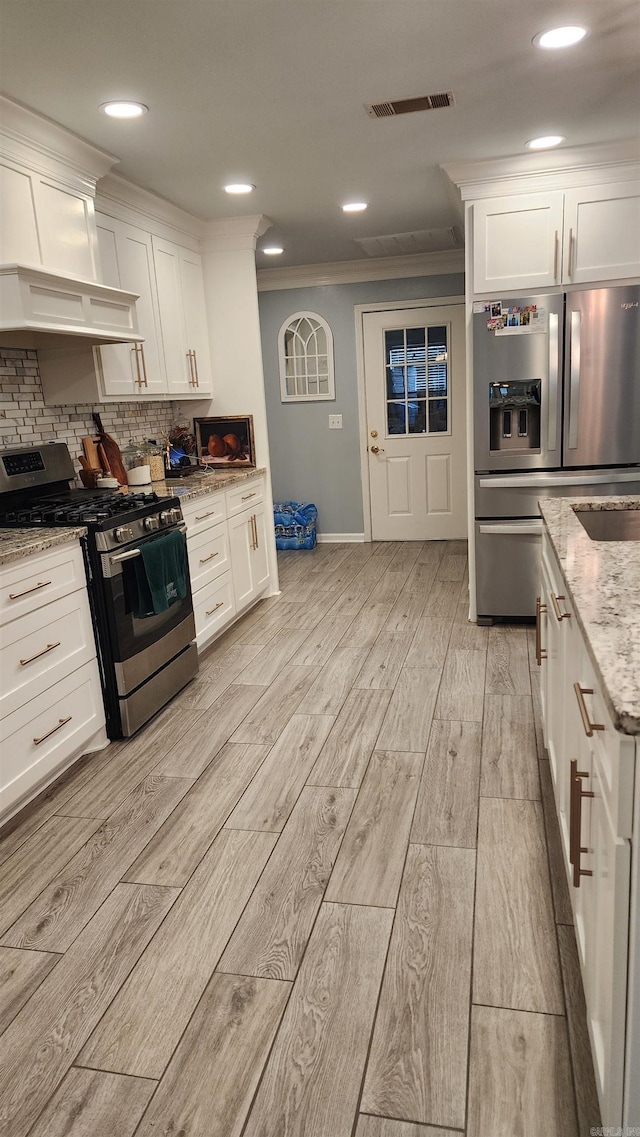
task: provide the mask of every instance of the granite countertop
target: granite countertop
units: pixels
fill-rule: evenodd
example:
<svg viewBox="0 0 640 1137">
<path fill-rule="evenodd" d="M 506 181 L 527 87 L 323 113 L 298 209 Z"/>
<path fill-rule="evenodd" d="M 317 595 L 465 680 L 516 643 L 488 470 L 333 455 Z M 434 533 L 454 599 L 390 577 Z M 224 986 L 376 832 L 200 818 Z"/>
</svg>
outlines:
<svg viewBox="0 0 640 1137">
<path fill-rule="evenodd" d="M 44 551 L 50 548 L 78 539 L 87 533 L 86 527 L 47 528 L 9 529 L 0 529 L 0 566 Z"/>
<path fill-rule="evenodd" d="M 266 468 L 222 470 L 218 469 L 190 475 L 182 479 L 178 478 L 162 482 L 152 482 L 152 489 L 160 496 L 166 495 L 178 497 L 183 502 L 230 488 L 236 484 L 266 474 Z"/>
<path fill-rule="evenodd" d="M 581 629 L 615 726 L 623 733 L 640 735 L 640 541 L 595 541 L 591 539 L 574 513 L 573 506 L 583 510 L 615 510 L 640 508 L 640 497 L 623 496 L 594 498 L 563 498 L 539 502 L 540 511 L 561 568 L 578 623 Z"/>
</svg>

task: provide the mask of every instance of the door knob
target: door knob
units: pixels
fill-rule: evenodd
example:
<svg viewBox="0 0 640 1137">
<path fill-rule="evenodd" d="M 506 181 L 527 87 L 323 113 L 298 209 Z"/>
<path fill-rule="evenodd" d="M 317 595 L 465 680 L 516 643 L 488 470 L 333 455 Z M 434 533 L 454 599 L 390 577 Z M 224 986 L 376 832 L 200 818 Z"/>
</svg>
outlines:
<svg viewBox="0 0 640 1137">
<path fill-rule="evenodd" d="M 380 452 L 384 452 L 384 448 L 381 448 L 375 445 L 374 445 L 370 447 L 372 454 L 377 454 Z"/>
</svg>

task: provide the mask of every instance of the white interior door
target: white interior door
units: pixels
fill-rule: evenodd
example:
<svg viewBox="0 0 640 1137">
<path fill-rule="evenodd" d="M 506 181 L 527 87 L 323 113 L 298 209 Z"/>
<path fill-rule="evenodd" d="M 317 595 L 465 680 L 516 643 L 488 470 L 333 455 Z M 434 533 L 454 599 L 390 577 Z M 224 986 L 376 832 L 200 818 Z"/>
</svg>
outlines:
<svg viewBox="0 0 640 1137">
<path fill-rule="evenodd" d="M 463 538 L 467 536 L 466 485 L 465 336 L 464 304 L 365 313 L 363 317 L 364 366 L 372 539 L 377 540 L 433 540 Z"/>
</svg>

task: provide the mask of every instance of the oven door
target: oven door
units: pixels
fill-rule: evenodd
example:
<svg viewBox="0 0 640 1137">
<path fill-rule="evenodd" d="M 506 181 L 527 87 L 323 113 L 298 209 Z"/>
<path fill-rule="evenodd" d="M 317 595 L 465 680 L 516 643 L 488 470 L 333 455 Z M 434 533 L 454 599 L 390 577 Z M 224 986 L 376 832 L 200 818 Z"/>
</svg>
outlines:
<svg viewBox="0 0 640 1137">
<path fill-rule="evenodd" d="M 139 618 L 126 608 L 123 577 L 124 563 L 140 555 L 141 546 L 164 537 L 165 531 L 143 538 L 132 545 L 100 554 L 104 610 L 118 695 L 125 696 L 160 670 L 195 639 L 195 629 L 191 591 L 187 570 L 187 594 L 160 614 Z M 181 531 L 185 534 L 185 528 L 180 526 Z"/>
</svg>

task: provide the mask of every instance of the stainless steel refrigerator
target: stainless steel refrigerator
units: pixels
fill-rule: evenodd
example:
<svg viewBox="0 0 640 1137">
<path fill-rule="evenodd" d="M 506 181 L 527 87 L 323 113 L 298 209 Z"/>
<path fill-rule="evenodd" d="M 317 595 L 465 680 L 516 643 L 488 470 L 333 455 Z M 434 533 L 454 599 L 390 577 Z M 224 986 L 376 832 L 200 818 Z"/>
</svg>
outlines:
<svg viewBox="0 0 640 1137">
<path fill-rule="evenodd" d="M 541 529 L 538 500 L 547 497 L 640 494 L 640 286 L 632 285 L 554 295 L 526 296 L 474 307 L 473 326 L 476 580 L 478 621 L 486 624 L 500 618 L 534 617 Z"/>
</svg>

